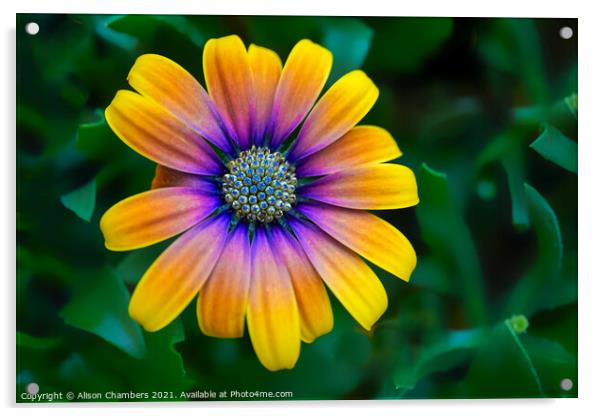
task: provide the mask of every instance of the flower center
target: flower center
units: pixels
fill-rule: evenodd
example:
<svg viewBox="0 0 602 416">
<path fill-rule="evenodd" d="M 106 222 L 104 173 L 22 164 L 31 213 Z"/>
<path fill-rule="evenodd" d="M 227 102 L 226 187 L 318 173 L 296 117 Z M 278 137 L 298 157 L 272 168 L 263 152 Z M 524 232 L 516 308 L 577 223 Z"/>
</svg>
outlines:
<svg viewBox="0 0 602 416">
<path fill-rule="evenodd" d="M 253 146 L 251 149 L 241 152 L 237 158 L 228 162 L 227 167 L 229 171 L 223 178 L 223 186 L 224 200 L 234 211 L 237 217 L 253 222 L 269 223 L 282 216 L 291 209 L 296 200 L 295 191 L 297 183 L 294 166 L 290 165 L 282 154 L 278 152 L 272 153 L 269 148 Z"/>
</svg>

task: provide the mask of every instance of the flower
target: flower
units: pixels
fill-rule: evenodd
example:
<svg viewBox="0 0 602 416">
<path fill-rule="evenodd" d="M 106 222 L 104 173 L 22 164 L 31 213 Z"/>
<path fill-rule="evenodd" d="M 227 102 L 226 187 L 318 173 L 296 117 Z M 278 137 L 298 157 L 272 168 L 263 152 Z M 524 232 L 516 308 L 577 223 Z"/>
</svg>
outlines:
<svg viewBox="0 0 602 416">
<path fill-rule="evenodd" d="M 333 329 L 333 314 L 324 283 L 361 326 L 369 330 L 387 308 L 387 295 L 380 280 L 361 257 L 408 282 L 417 260 L 411 244 L 395 227 L 365 210 L 397 209 L 418 204 L 417 186 L 411 169 L 388 162 L 402 155 L 394 139 L 385 130 L 374 126 L 355 126 L 377 101 L 378 89 L 365 73 L 357 69 L 343 76 L 318 99 L 330 72 L 333 58 L 328 50 L 306 39 L 296 43 L 283 67 L 276 52 L 252 44 L 247 50 L 238 35 L 208 40 L 202 56 L 207 92 L 186 70 L 165 57 L 150 54 L 139 57 L 127 77 L 136 92 L 120 90 L 106 110 L 106 120 L 117 136 L 135 151 L 158 164 L 151 189 L 118 202 L 103 215 L 100 225 L 108 249 L 118 251 L 138 249 L 181 234 L 150 266 L 137 285 L 129 305 L 129 315 L 149 331 L 158 331 L 177 317 L 196 296 L 199 328 L 207 335 L 226 338 L 243 337 L 245 322 L 255 351 L 262 364 L 270 371 L 294 367 L 300 353 L 301 340 L 309 342 Z"/>
</svg>

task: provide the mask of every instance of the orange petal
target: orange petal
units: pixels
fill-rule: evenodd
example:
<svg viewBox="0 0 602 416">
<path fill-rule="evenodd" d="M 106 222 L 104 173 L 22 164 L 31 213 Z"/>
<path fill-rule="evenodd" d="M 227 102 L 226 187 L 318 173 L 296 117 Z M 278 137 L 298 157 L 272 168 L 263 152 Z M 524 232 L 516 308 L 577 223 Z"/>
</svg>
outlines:
<svg viewBox="0 0 602 416">
<path fill-rule="evenodd" d="M 150 99 L 130 91 L 121 90 L 117 94 L 105 112 L 107 122 L 117 136 L 135 151 L 151 160 L 174 169 L 190 173 L 213 175 L 222 173 L 223 168 L 216 154 L 198 133 L 189 128 L 172 114 Z"/>
<path fill-rule="evenodd" d="M 289 272 L 295 293 L 301 321 L 301 337 L 306 342 L 312 342 L 318 337 L 331 331 L 333 326 L 333 316 L 329 298 L 320 277 L 305 254 L 302 248 L 293 236 L 277 227 L 275 227 L 272 234 L 274 251 L 278 253 L 279 257 Z"/>
<path fill-rule="evenodd" d="M 287 270 L 274 256 L 264 229 L 260 227 L 256 231 L 252 247 L 252 271 L 250 295 L 247 313 L 247 323 L 251 340 L 255 351 L 261 363 L 268 369 L 272 371 L 293 368 L 298 358 L 300 351 L 300 328 L 299 315 L 293 287 Z"/>
<path fill-rule="evenodd" d="M 249 148 L 254 134 L 256 119 L 256 104 L 252 73 L 248 55 L 242 40 L 236 34 L 224 37 L 210 40 L 206 43 L 203 54 L 203 67 L 208 90 L 230 132 L 237 140 L 240 146 L 244 149 Z"/>
<path fill-rule="evenodd" d="M 223 131 L 218 113 L 205 90 L 190 73 L 173 61 L 163 56 L 152 54 L 144 54 L 137 59 L 128 76 L 128 83 L 142 95 L 155 101 L 177 117 L 208 140 L 225 151 L 230 150 L 230 145 Z"/>
<path fill-rule="evenodd" d="M 357 209 L 371 209 L 375 210 L 404 208 L 415 205 L 419 202 L 415 177 L 412 171 L 405 166 L 394 164 L 377 164 L 343 171 L 328 175 L 300 189 L 301 195 L 334 205 Z"/>
<path fill-rule="evenodd" d="M 197 319 L 202 332 L 211 336 L 226 338 L 232 338 L 244 336 L 244 320 L 249 293 L 251 267 L 250 246 L 246 226 L 239 224 L 237 228 L 230 233 L 229 239 L 226 243 L 222 253 L 209 279 L 203 286 L 199 295 L 197 305 Z"/>
<path fill-rule="evenodd" d="M 402 154 L 393 137 L 384 129 L 374 126 L 356 126 L 339 139 L 322 150 L 300 161 L 296 171 L 298 176 L 319 176 L 357 167 L 385 162 L 395 159 Z"/>
<path fill-rule="evenodd" d="M 180 187 L 197 188 L 211 194 L 218 194 L 219 191 L 214 182 L 209 181 L 206 177 L 199 175 L 187 173 L 172 169 L 161 165 L 157 165 L 155 171 L 155 175 L 152 181 L 151 189 L 170 187 Z"/>
<path fill-rule="evenodd" d="M 164 240 L 180 233 L 195 225 L 216 209 L 220 201 L 214 196 L 196 189 L 179 187 L 152 190 L 132 196 L 112 206 L 101 218 L 100 227 L 105 239 L 105 245 L 109 250 L 120 251 L 130 250 L 151 245 Z"/>
<path fill-rule="evenodd" d="M 318 102 L 305 121 L 294 143 L 290 153 L 291 160 L 299 160 L 324 148 L 345 134 L 367 114 L 377 100 L 379 92 L 372 80 L 361 70 L 355 70 L 343 76 L 336 82 L 331 87 Z"/>
<path fill-rule="evenodd" d="M 333 237 L 373 263 L 404 280 L 409 281 L 410 276 L 416 265 L 416 254 L 411 244 L 405 236 L 392 225 L 378 217 L 365 211 L 341 208 L 323 204 L 303 204 L 298 206 L 299 211 L 305 215 L 317 225 Z"/>
<path fill-rule="evenodd" d="M 298 42 L 291 51 L 286 61 L 276 90 L 272 115 L 271 138 L 272 147 L 277 147 L 290 135 L 306 116 L 318 97 L 330 73 L 333 57 L 330 51 L 308 40 L 304 39 Z"/>
<path fill-rule="evenodd" d="M 198 293 L 203 284 L 211 273 L 221 253 L 226 238 L 229 221 L 229 215 L 222 215 L 217 217 L 213 217 L 194 227 L 181 236 L 162 253 L 146 272 L 136 287 L 129 304 L 129 315 L 148 331 L 158 331 L 167 325 L 178 316 Z"/>
<path fill-rule="evenodd" d="M 251 44 L 248 51 L 249 60 L 253 74 L 257 104 L 257 119 L 256 144 L 260 145 L 264 145 L 264 138 L 271 116 L 275 92 L 279 81 L 282 68 L 282 63 L 278 55 L 274 51 Z"/>
<path fill-rule="evenodd" d="M 369 331 L 387 308 L 387 296 L 383 285 L 374 273 L 361 258 L 310 223 L 294 219 L 290 223 L 311 262 L 329 288 L 359 324 Z"/>
</svg>

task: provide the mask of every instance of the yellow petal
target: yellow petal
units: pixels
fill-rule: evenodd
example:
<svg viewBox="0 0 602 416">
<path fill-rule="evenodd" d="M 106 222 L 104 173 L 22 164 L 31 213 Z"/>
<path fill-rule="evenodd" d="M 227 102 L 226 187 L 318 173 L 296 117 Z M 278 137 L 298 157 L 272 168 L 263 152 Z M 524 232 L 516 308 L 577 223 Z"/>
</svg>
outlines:
<svg viewBox="0 0 602 416">
<path fill-rule="evenodd" d="M 117 94 L 105 112 L 107 122 L 117 136 L 135 151 L 151 160 L 174 169 L 190 173 L 213 175 L 221 173 L 223 169 L 218 157 L 200 135 L 188 127 L 180 120 L 152 100 L 130 91 L 121 90 Z"/>
<path fill-rule="evenodd" d="M 227 229 L 229 222 L 229 216 L 223 215 L 208 219 L 189 230 L 168 247 L 155 261 L 146 272 L 136 287 L 129 304 L 129 315 L 148 331 L 158 331 L 167 325 L 180 314 L 196 295 L 212 271 L 214 266 L 220 255 L 227 235 Z"/>
<path fill-rule="evenodd" d="M 210 40 L 206 43 L 203 54 L 203 64 L 205 79 L 209 93 L 221 115 L 230 132 L 237 140 L 240 146 L 244 149 L 249 147 L 254 134 L 256 115 L 255 95 L 252 74 L 247 51 L 241 39 L 236 34 L 224 37 Z"/>
<path fill-rule="evenodd" d="M 301 336 L 303 341 L 312 342 L 318 337 L 331 331 L 333 326 L 333 315 L 328 295 L 320 277 L 305 254 L 302 248 L 293 236 L 276 226 L 272 234 L 274 250 L 288 270 L 294 289 L 301 321 Z"/>
<path fill-rule="evenodd" d="M 151 245 L 164 240 L 180 233 L 197 224 L 213 211 L 219 204 L 218 198 L 196 189 L 180 187 L 151 190 L 132 196 L 112 206 L 101 218 L 100 227 L 105 239 L 105 245 L 109 250 L 118 251 L 131 250 Z"/>
<path fill-rule="evenodd" d="M 197 317 L 200 328 L 207 335 L 225 338 L 234 338 L 243 336 L 244 330 L 244 320 L 249 292 L 251 267 L 250 246 L 246 226 L 240 224 L 230 235 L 221 255 L 209 279 L 203 286 L 199 295 L 197 305 Z"/>
<path fill-rule="evenodd" d="M 298 42 L 291 51 L 285 63 L 276 91 L 272 115 L 271 143 L 274 148 L 282 143 L 295 129 L 305 117 L 317 99 L 330 73 L 333 59 L 332 53 L 326 49 L 308 40 L 304 39 Z"/>
<path fill-rule="evenodd" d="M 304 204 L 297 206 L 299 210 L 317 225 L 333 237 L 371 262 L 404 280 L 409 281 L 410 276 L 416 265 L 416 254 L 411 244 L 405 236 L 392 225 L 376 216 L 364 211 L 336 207 L 324 204 Z"/>
<path fill-rule="evenodd" d="M 272 371 L 293 368 L 298 358 L 300 351 L 300 327 L 299 316 L 293 288 L 286 268 L 277 261 L 271 249 L 265 230 L 260 227 L 256 232 L 253 242 L 252 251 L 252 262 L 251 287 L 247 315 L 247 323 L 250 337 L 255 351 L 261 363 L 268 369 Z"/>
<path fill-rule="evenodd" d="M 291 219 L 290 223 L 311 262 L 329 288 L 358 323 L 369 331 L 387 308 L 387 296 L 383 285 L 374 273 L 362 259 L 309 222 Z"/>
<path fill-rule="evenodd" d="M 375 210 L 404 208 L 415 205 L 419 202 L 415 177 L 412 171 L 405 166 L 394 164 L 377 164 L 343 171 L 328 175 L 300 189 L 301 195 L 323 202 L 343 207 L 358 209 L 371 209 Z"/>
<path fill-rule="evenodd" d="M 300 131 L 293 145 L 290 155 L 292 160 L 299 160 L 324 148 L 345 134 L 367 114 L 377 100 L 379 92 L 377 87 L 363 71 L 355 70 L 341 77 L 323 96 L 312 110 Z"/>
<path fill-rule="evenodd" d="M 256 144 L 263 145 L 263 141 L 271 116 L 275 92 L 279 81 L 282 68 L 282 63 L 278 55 L 272 50 L 251 44 L 248 51 L 250 63 L 253 75 L 257 104 L 257 119 Z"/>
<path fill-rule="evenodd" d="M 225 151 L 229 150 L 230 146 L 220 124 L 219 115 L 205 90 L 190 73 L 173 61 L 163 56 L 152 54 L 144 54 L 137 59 L 128 76 L 128 83 L 142 95 L 154 100 L 208 140 Z"/>
<path fill-rule="evenodd" d="M 339 139 L 322 150 L 315 153 L 300 161 L 296 171 L 298 176 L 319 176 L 361 166 L 375 164 L 389 161 L 401 156 L 401 152 L 392 136 L 384 129 L 374 126 L 356 126 Z"/>
</svg>

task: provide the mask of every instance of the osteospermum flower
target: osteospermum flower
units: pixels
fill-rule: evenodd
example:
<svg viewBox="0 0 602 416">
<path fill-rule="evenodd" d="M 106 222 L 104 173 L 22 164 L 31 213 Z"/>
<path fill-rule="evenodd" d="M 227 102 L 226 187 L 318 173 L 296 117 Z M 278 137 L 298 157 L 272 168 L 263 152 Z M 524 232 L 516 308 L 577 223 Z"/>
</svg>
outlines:
<svg viewBox="0 0 602 416">
<path fill-rule="evenodd" d="M 395 141 L 385 130 L 374 126 L 355 126 L 374 105 L 379 91 L 363 71 L 355 70 L 340 78 L 318 99 L 332 67 L 332 53 L 309 40 L 302 40 L 293 47 L 284 66 L 275 52 L 252 44 L 247 50 L 237 35 L 207 41 L 202 56 L 207 93 L 195 78 L 173 61 L 158 55 L 139 56 L 127 79 L 136 92 L 120 90 L 106 110 L 106 121 L 121 140 L 137 152 L 158 164 L 151 189 L 118 202 L 104 214 L 100 224 L 108 249 L 119 251 L 141 248 L 183 233 L 158 257 L 141 278 L 130 300 L 129 314 L 148 331 L 158 331 L 177 317 L 196 296 L 199 328 L 207 335 L 226 338 L 243 337 L 245 322 L 256 354 L 263 365 L 271 370 L 295 367 L 302 341 L 309 342 L 331 330 L 334 318 L 325 284 L 361 326 L 369 330 L 387 308 L 387 295 L 380 280 L 361 257 L 407 281 L 416 264 L 415 252 L 406 238 L 393 226 L 365 210 L 397 209 L 418 204 L 415 177 L 409 168 L 387 162 L 402 155 Z"/>
</svg>

